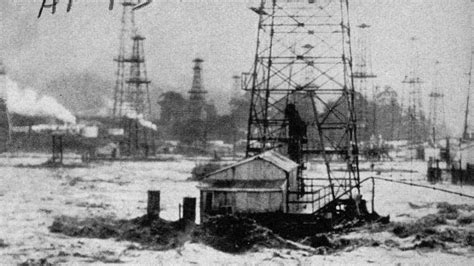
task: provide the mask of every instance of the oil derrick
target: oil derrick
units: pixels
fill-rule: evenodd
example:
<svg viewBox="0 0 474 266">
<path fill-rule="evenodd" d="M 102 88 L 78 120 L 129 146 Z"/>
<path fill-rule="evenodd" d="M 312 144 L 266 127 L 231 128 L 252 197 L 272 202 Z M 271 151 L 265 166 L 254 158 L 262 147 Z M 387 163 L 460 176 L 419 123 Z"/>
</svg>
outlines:
<svg viewBox="0 0 474 266">
<path fill-rule="evenodd" d="M 435 76 L 433 80 L 433 85 L 432 90 L 429 95 L 429 102 L 430 106 L 429 111 L 429 122 L 431 133 L 431 140 L 434 146 L 436 145 L 436 141 L 439 136 L 446 133 L 445 103 L 444 98 L 444 93 L 442 93 L 442 89 L 440 87 L 440 82 L 441 78 L 439 68 L 440 61 L 435 61 Z"/>
<path fill-rule="evenodd" d="M 123 7 L 121 21 L 121 27 L 119 48 L 119 52 L 118 56 L 113 60 L 117 62 L 116 81 L 114 91 L 114 95 L 113 116 L 116 120 L 121 121 L 123 114 L 123 106 L 125 101 L 125 97 L 126 81 L 128 73 L 127 72 L 127 53 L 130 53 L 131 49 L 131 44 L 130 40 L 132 36 L 136 33 L 135 22 L 135 13 L 132 9 L 134 4 L 133 1 L 123 1 L 122 4 Z"/>
<path fill-rule="evenodd" d="M 376 99 L 377 103 L 386 109 L 380 111 L 384 118 L 381 122 L 381 128 L 385 129 L 384 132 L 389 131 L 388 134 L 385 134 L 389 140 L 395 140 L 397 137 L 397 132 L 399 132 L 400 123 L 400 119 L 399 110 L 401 109 L 398 105 L 398 100 L 397 102 L 398 95 L 394 89 L 389 86 L 385 86 L 384 90 L 376 95 Z"/>
<path fill-rule="evenodd" d="M 412 60 L 409 72 L 405 77 L 402 83 L 407 85 L 408 100 L 408 104 L 406 114 L 408 117 L 408 135 L 409 141 L 413 144 L 418 144 L 424 142 L 426 138 L 425 117 L 424 117 L 421 92 L 421 85 L 423 82 L 418 75 L 418 52 L 415 46 L 416 37 L 412 37 L 411 41 L 414 48 L 411 50 L 416 52 Z"/>
<path fill-rule="evenodd" d="M 205 96 L 208 91 L 204 90 L 202 76 L 202 63 L 205 61 L 200 58 L 196 58 L 192 61 L 194 62 L 192 88 L 187 92 L 189 93 L 188 114 L 188 120 L 190 132 L 192 138 L 191 141 L 197 148 L 204 149 L 206 148 L 207 138 L 207 123 L 206 100 Z"/>
<path fill-rule="evenodd" d="M 242 96 L 241 89 L 242 89 L 241 76 L 239 75 L 233 75 L 232 78 L 233 82 L 232 87 L 232 97 L 234 98 L 238 98 Z"/>
<path fill-rule="evenodd" d="M 354 113 L 354 89 L 352 77 L 352 61 L 350 45 L 350 27 L 348 17 L 348 1 L 333 0 L 289 1 L 268 1 L 262 0 L 258 7 L 251 8 L 259 17 L 257 44 L 254 66 L 245 83 L 245 89 L 251 93 L 251 100 L 248 127 L 246 155 L 251 156 L 268 150 L 277 148 L 298 164 L 298 178 L 299 204 L 316 193 L 316 185 L 312 186 L 314 179 L 309 178 L 303 173 L 306 168 L 305 164 L 310 157 L 319 157 L 324 159 L 328 176 L 317 185 L 329 188 L 332 200 L 352 193 L 353 189 L 359 189 L 358 150 L 356 132 L 356 121 Z M 348 170 L 337 173 L 332 171 L 332 158 L 341 158 Z M 312 72 L 311 79 L 307 80 L 308 72 Z"/>
<path fill-rule="evenodd" d="M 8 147 L 11 140 L 11 128 L 10 117 L 8 112 L 7 103 L 7 98 L 6 75 L 6 71 L 4 65 L 0 60 L 0 153 L 8 151 Z"/>
<path fill-rule="evenodd" d="M 364 23 L 357 26 L 358 32 L 358 36 L 356 40 L 356 49 L 357 53 L 354 57 L 354 69 L 353 76 L 355 84 L 355 89 L 359 97 L 356 97 L 356 102 L 360 104 L 357 106 L 359 127 L 359 136 L 364 140 L 368 140 L 371 136 L 375 136 L 377 135 L 375 111 L 376 113 L 376 101 L 373 101 L 372 111 L 368 101 L 369 97 L 368 93 L 371 89 L 375 100 L 375 93 L 372 79 L 377 77 L 372 71 L 372 66 L 370 48 L 369 33 L 370 25 Z"/>
<path fill-rule="evenodd" d="M 472 109 L 471 101 L 472 97 L 471 92 L 472 94 L 472 81 L 473 61 L 474 50 L 472 47 L 471 49 L 470 68 L 468 74 L 469 77 L 468 80 L 467 94 L 465 110 L 464 118 L 463 135 L 463 139 L 466 140 L 473 139 L 474 137 L 470 135 L 472 134 L 469 129 L 469 127 L 473 125 L 471 124 L 470 126 L 469 121 L 469 117 L 472 116 L 472 112 L 471 107 Z"/>
<path fill-rule="evenodd" d="M 137 29 L 135 25 L 135 13 L 134 9 L 141 1 L 134 1 L 124 0 L 122 3 L 123 9 L 121 22 L 122 24 L 120 38 L 119 55 L 115 60 L 117 63 L 116 82 L 114 92 L 114 97 L 113 116 L 115 121 L 123 130 L 123 137 L 120 141 L 122 154 L 134 157 L 144 157 L 154 154 L 155 150 L 155 142 L 154 142 L 156 127 L 150 120 L 151 110 L 151 106 L 149 92 L 149 86 L 150 82 L 147 77 L 143 43 L 145 38 L 137 33 Z"/>
</svg>

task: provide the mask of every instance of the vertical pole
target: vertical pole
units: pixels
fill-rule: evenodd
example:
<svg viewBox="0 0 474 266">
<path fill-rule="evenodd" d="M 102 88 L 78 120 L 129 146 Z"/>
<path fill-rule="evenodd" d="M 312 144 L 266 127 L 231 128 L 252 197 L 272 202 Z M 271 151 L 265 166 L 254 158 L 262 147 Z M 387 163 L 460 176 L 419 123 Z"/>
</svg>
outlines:
<svg viewBox="0 0 474 266">
<path fill-rule="evenodd" d="M 288 173 L 286 173 L 286 212 L 289 213 L 290 211 L 289 207 L 290 193 L 290 189 L 289 185 L 290 179 L 290 174 Z"/>
<path fill-rule="evenodd" d="M 52 135 L 52 159 L 53 163 L 56 162 L 56 158 L 55 143 L 55 135 Z"/>
<path fill-rule="evenodd" d="M 472 79 L 473 59 L 474 52 L 471 47 L 470 67 L 469 74 L 469 81 L 467 90 L 467 94 L 466 105 L 464 121 L 463 138 L 466 139 L 470 138 L 468 131 L 468 127 L 469 127 L 468 123 L 469 111 L 470 105 L 469 107 L 470 101 L 470 95 Z"/>
<path fill-rule="evenodd" d="M 62 165 L 63 161 L 63 137 L 61 136 L 59 136 L 59 141 L 60 157 L 60 162 Z"/>
<path fill-rule="evenodd" d="M 185 221 L 194 223 L 196 218 L 196 198 L 192 197 L 187 197 L 183 198 L 183 220 Z"/>
<path fill-rule="evenodd" d="M 375 190 L 375 179 L 376 178 L 372 177 L 372 197 L 371 202 L 372 200 L 371 204 L 372 208 L 372 215 L 375 212 L 374 207 Z"/>
<path fill-rule="evenodd" d="M 154 219 L 159 218 L 160 208 L 160 192 L 159 190 L 155 191 L 150 191 L 152 190 L 148 191 L 148 198 L 147 211 L 147 215 L 149 219 Z"/>
</svg>

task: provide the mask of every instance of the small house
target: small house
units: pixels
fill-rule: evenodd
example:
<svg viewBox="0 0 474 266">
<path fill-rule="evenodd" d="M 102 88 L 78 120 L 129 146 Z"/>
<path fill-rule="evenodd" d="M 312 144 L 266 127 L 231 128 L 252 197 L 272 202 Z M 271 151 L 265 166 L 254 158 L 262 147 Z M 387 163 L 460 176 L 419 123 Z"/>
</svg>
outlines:
<svg viewBox="0 0 474 266">
<path fill-rule="evenodd" d="M 268 151 L 263 153 L 243 160 L 231 165 L 218 170 L 210 174 L 199 183 L 200 196 L 201 217 L 208 215 L 212 215 L 226 213 L 257 213 L 280 212 L 289 212 L 289 194 L 286 192 L 296 190 L 297 182 L 297 169 L 298 165 L 293 161 L 274 151 Z"/>
</svg>

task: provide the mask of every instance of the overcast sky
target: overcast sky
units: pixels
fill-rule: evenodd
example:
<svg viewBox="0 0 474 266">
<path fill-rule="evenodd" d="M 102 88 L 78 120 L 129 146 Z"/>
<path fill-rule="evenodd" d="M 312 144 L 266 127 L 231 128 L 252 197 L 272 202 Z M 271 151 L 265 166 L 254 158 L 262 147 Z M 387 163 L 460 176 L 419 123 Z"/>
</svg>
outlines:
<svg viewBox="0 0 474 266">
<path fill-rule="evenodd" d="M 137 22 L 141 33 L 146 36 L 145 50 L 149 76 L 156 86 L 163 89 L 175 89 L 183 93 L 190 89 L 192 77 L 192 59 L 197 56 L 204 59 L 204 83 L 217 105 L 224 110 L 232 89 L 232 75 L 250 70 L 255 50 L 257 15 L 248 9 L 250 5 L 248 0 L 154 0 L 150 6 L 138 11 Z M 366 23 L 371 25 L 371 46 L 373 70 L 378 76 L 375 82 L 381 86 L 390 85 L 402 94 L 404 90 L 401 82 L 408 71 L 410 59 L 414 57 L 413 45 L 419 50 L 420 77 L 427 82 L 423 85 L 424 95 L 429 93 L 435 70 L 434 63 L 438 59 L 441 74 L 440 85 L 445 92 L 449 124 L 456 132 L 460 133 L 467 85 L 473 23 L 471 19 L 472 5 L 470 0 L 355 0 L 351 3 L 351 25 Z M 114 81 L 115 64 L 112 59 L 117 55 L 121 8 L 117 3 L 112 11 L 108 11 L 109 0 L 75 0 L 70 13 L 66 13 L 67 0 L 61 0 L 55 15 L 45 10 L 41 18 L 36 19 L 42 0 L 5 0 L 0 3 L 1 20 L 0 57 L 4 59 L 11 77 L 21 83 L 41 89 L 48 81 L 67 73 L 93 72 L 108 80 Z M 414 45 L 409 39 L 414 36 L 418 39 Z M 112 95 L 113 82 L 109 93 Z"/>
</svg>

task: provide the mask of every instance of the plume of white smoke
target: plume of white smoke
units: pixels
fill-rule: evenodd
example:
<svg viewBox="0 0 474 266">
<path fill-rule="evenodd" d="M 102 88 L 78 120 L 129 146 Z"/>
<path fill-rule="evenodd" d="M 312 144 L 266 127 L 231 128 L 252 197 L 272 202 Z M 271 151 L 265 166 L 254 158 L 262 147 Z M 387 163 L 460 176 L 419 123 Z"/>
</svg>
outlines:
<svg viewBox="0 0 474 266">
<path fill-rule="evenodd" d="M 32 89 L 29 88 L 21 89 L 16 82 L 15 82 L 6 77 L 6 84 L 7 106 L 10 112 L 27 116 L 48 116 L 53 117 L 66 123 L 75 124 L 76 120 L 75 116 L 55 99 L 49 96 L 41 96 Z"/>
<path fill-rule="evenodd" d="M 140 125 L 147 128 L 151 129 L 155 131 L 157 130 L 157 126 L 150 121 L 146 120 L 143 115 L 144 114 L 139 114 L 134 110 L 133 109 L 130 104 L 124 103 L 123 105 L 122 112 L 123 116 L 130 119 L 137 120 Z"/>
<path fill-rule="evenodd" d="M 132 119 L 137 120 L 140 125 L 147 128 L 151 129 L 155 131 L 157 130 L 157 126 L 150 121 L 144 119 L 143 114 L 138 114 L 134 111 L 128 110 L 125 114 L 124 116 L 130 119 Z"/>
</svg>

